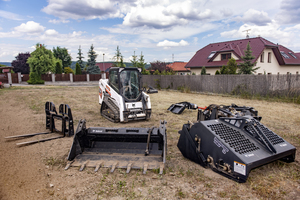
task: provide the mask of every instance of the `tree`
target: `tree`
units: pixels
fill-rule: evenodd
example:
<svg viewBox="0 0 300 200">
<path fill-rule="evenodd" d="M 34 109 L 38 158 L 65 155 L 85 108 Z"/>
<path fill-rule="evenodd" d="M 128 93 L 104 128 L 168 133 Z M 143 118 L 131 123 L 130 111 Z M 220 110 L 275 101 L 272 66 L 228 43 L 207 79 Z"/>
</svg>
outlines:
<svg viewBox="0 0 300 200">
<path fill-rule="evenodd" d="M 29 63 L 28 65 L 27 60 L 30 56 L 30 53 L 28 52 L 26 53 L 19 53 L 18 56 L 14 57 L 17 59 L 12 61 L 11 66 L 15 67 L 14 68 L 14 72 L 19 73 L 17 72 L 21 72 L 23 74 L 29 74 L 30 70 Z"/>
<path fill-rule="evenodd" d="M 88 68 L 87 66 L 87 72 L 90 74 L 99 74 L 101 73 L 100 68 L 96 65 L 96 61 L 97 55 L 95 51 L 94 50 L 93 44 L 92 44 L 88 53 L 88 57 L 89 57 L 87 64 Z"/>
<path fill-rule="evenodd" d="M 218 69 L 215 73 L 215 75 L 219 75 L 220 73 Z"/>
<path fill-rule="evenodd" d="M 228 73 L 229 74 L 236 74 L 236 71 L 238 67 L 235 59 L 234 58 L 230 58 L 227 63 Z"/>
<path fill-rule="evenodd" d="M 74 74 L 74 72 L 70 67 L 66 67 L 64 70 L 65 75 L 66 74 L 70 74 L 70 73 Z"/>
<path fill-rule="evenodd" d="M 132 67 L 137 68 L 138 64 L 137 55 L 136 57 L 135 52 L 134 50 L 134 55 L 132 55 L 132 60 L 130 60 L 132 64 Z"/>
<path fill-rule="evenodd" d="M 111 66 L 116 67 L 126 67 L 126 66 L 123 62 L 123 57 L 120 51 L 119 46 L 117 46 L 116 52 L 114 58 L 113 56 L 113 60 L 115 60 L 115 63 Z"/>
<path fill-rule="evenodd" d="M 221 69 L 220 70 L 220 74 L 228 74 L 228 67 L 224 65 L 223 65 Z"/>
<path fill-rule="evenodd" d="M 81 55 L 83 54 L 81 51 L 81 46 L 79 46 L 78 52 L 79 50 L 78 54 L 78 58 L 77 56 L 78 60 L 77 62 L 80 66 L 81 71 L 84 70 L 85 67 L 82 59 L 85 58 Z"/>
<path fill-rule="evenodd" d="M 137 63 L 137 67 L 142 69 L 142 74 L 148 75 L 151 73 L 145 69 L 145 65 L 146 65 L 144 58 L 144 56 L 141 51 L 141 54 L 139 58 Z"/>
<path fill-rule="evenodd" d="M 76 76 L 77 75 L 78 75 L 82 74 L 80 65 L 77 61 L 75 71 Z"/>
<path fill-rule="evenodd" d="M 61 61 L 56 63 L 55 72 L 57 74 L 62 74 L 62 66 Z"/>
<path fill-rule="evenodd" d="M 65 67 L 69 67 L 70 66 L 72 62 L 71 59 L 72 59 L 68 52 L 68 50 L 66 48 L 56 47 L 56 50 L 53 46 L 53 54 L 54 56 L 62 61 L 62 69 L 63 71 Z"/>
<path fill-rule="evenodd" d="M 206 69 L 204 65 L 201 69 L 201 75 L 206 75 Z"/>
<path fill-rule="evenodd" d="M 244 62 L 240 64 L 239 69 L 239 74 L 251 74 L 255 73 L 256 70 L 260 68 L 261 67 L 254 67 L 256 63 L 254 62 L 255 63 L 250 62 L 255 58 L 252 54 L 251 47 L 250 48 L 250 43 L 248 42 L 246 50 L 244 51 L 245 55 L 246 56 L 242 56 L 242 59 Z"/>
<path fill-rule="evenodd" d="M 50 72 L 55 73 L 55 69 L 56 63 L 61 61 L 59 59 L 55 58 L 51 50 L 46 49 L 45 45 L 39 44 L 39 42 L 36 46 L 36 50 L 32 52 L 30 57 L 27 59 L 27 63 L 28 63 L 30 67 L 30 71 L 28 83 L 33 84 L 43 84 L 44 82 L 45 81 L 41 80 L 41 75 Z"/>
</svg>

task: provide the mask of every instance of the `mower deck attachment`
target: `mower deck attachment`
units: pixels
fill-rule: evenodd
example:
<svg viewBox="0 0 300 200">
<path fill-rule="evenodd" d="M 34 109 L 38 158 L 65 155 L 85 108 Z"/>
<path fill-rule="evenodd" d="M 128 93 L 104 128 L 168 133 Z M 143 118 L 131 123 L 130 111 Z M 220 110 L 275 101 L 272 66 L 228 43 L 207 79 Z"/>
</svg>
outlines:
<svg viewBox="0 0 300 200">
<path fill-rule="evenodd" d="M 167 141 L 165 121 L 161 121 L 159 127 L 145 128 L 114 128 L 94 127 L 86 128 L 86 120 L 80 120 L 75 134 L 73 143 L 68 156 L 69 161 L 65 169 L 67 169 L 72 166 L 80 167 L 80 172 L 86 167 L 91 167 L 95 168 L 95 173 L 101 167 L 111 168 L 111 173 L 117 168 L 125 168 L 127 173 L 129 173 L 131 169 L 143 169 L 144 175 L 148 169 L 159 169 L 162 175 L 166 157 L 167 145 Z"/>
<path fill-rule="evenodd" d="M 70 107 L 66 104 L 60 104 L 59 109 L 59 113 L 58 115 L 54 104 L 54 103 L 50 102 L 46 102 L 45 104 L 46 124 L 46 129 L 50 129 L 50 132 L 46 132 L 30 134 L 11 136 L 5 137 L 5 139 L 14 139 L 19 138 L 30 137 L 38 135 L 49 134 L 54 132 L 61 133 L 63 134 L 60 136 L 53 137 L 39 140 L 35 140 L 26 142 L 17 143 L 18 146 L 31 144 L 48 141 L 51 140 L 61 138 L 67 136 L 74 136 L 73 120 L 71 111 Z M 56 129 L 55 122 L 55 120 L 59 120 L 63 122 L 62 123 L 61 131 Z"/>
<path fill-rule="evenodd" d="M 252 169 L 271 162 L 280 159 L 286 162 L 293 162 L 295 158 L 296 148 L 282 138 L 266 127 L 259 121 L 262 118 L 257 116 L 257 111 L 250 107 L 245 107 L 238 112 L 239 106 L 237 110 L 232 106 L 221 106 L 211 105 L 205 111 L 199 110 L 198 117 L 199 121 L 195 123 L 185 124 L 179 132 L 180 137 L 177 145 L 183 156 L 205 167 L 209 167 L 214 171 L 238 182 L 244 182 L 248 179 L 249 174 Z"/>
</svg>

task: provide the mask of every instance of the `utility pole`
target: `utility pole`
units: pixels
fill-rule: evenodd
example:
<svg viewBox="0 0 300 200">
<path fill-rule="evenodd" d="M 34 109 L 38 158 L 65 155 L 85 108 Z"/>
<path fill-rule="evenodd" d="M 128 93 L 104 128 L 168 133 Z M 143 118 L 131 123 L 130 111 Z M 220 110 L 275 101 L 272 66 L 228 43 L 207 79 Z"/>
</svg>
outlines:
<svg viewBox="0 0 300 200">
<path fill-rule="evenodd" d="M 105 54 L 103 52 L 103 69 L 105 73 L 104 62 L 104 56 Z"/>
</svg>

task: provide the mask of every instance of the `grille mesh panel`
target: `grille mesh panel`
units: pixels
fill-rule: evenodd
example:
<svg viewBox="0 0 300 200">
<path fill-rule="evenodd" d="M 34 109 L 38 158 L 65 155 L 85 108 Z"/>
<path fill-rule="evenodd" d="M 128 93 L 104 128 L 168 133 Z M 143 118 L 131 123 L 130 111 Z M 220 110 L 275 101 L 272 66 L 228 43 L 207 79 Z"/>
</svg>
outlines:
<svg viewBox="0 0 300 200">
<path fill-rule="evenodd" d="M 217 124 L 209 125 L 207 126 L 218 135 L 222 139 L 227 143 L 228 143 L 231 148 L 232 148 L 237 152 L 241 154 L 243 154 L 251 152 L 259 149 L 259 147 L 258 147 L 243 135 L 239 132 L 233 129 L 232 128 L 221 123 Z"/>
<path fill-rule="evenodd" d="M 272 144 L 275 145 L 281 143 L 285 142 L 284 141 L 283 139 L 273 132 L 260 123 L 258 120 L 252 119 L 251 120 L 252 123 L 257 125 L 258 126 L 254 128 L 258 131 L 258 128 L 257 127 L 259 127 Z M 247 126 L 246 129 L 251 135 L 254 135 L 254 131 L 252 127 L 251 126 Z"/>
</svg>

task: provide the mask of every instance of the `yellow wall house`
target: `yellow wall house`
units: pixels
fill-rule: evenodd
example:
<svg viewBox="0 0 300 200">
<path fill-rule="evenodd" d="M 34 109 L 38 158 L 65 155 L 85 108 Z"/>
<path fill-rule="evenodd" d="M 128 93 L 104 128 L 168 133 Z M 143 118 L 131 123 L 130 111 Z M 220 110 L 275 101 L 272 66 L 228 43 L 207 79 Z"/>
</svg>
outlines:
<svg viewBox="0 0 300 200">
<path fill-rule="evenodd" d="M 250 38 L 239 40 L 230 41 L 210 44 L 199 50 L 196 53 L 187 64 L 185 68 L 190 68 L 191 73 L 195 73 L 196 75 L 201 74 L 202 67 L 206 67 L 206 74 L 214 75 L 217 70 L 221 71 L 220 70 L 223 65 L 227 65 L 227 63 L 230 58 L 234 58 L 237 62 L 238 65 L 243 62 L 241 57 L 244 56 L 247 45 L 249 43 L 251 48 L 252 54 L 255 58 L 251 61 L 256 63 L 256 67 L 260 67 L 256 72 L 256 74 L 283 74 L 290 73 L 295 74 L 300 71 L 300 54 L 295 53 L 289 49 L 281 45 L 277 45 L 261 37 L 257 37 L 255 38 Z"/>
</svg>

